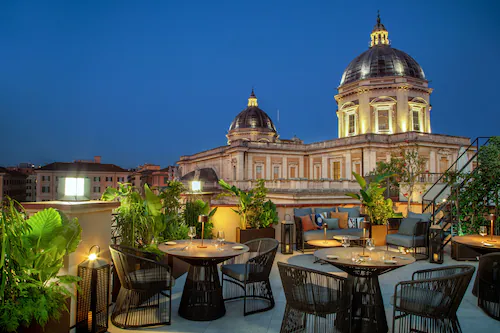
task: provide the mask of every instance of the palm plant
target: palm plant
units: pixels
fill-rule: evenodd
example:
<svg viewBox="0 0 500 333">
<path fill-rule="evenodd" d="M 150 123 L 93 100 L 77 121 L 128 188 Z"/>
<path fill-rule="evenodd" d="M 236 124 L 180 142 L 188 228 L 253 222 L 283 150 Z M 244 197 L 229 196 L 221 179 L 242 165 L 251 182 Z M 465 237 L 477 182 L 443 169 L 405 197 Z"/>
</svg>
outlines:
<svg viewBox="0 0 500 333">
<path fill-rule="evenodd" d="M 365 178 L 353 171 L 354 176 L 361 188 L 359 193 L 346 193 L 347 196 L 360 200 L 365 207 L 371 223 L 376 224 L 386 224 L 388 218 L 392 217 L 393 212 L 392 208 L 393 204 L 391 199 L 385 199 L 383 194 L 387 188 L 380 186 L 383 180 L 391 176 L 388 174 L 376 175 L 372 181 L 368 183 Z"/>
</svg>

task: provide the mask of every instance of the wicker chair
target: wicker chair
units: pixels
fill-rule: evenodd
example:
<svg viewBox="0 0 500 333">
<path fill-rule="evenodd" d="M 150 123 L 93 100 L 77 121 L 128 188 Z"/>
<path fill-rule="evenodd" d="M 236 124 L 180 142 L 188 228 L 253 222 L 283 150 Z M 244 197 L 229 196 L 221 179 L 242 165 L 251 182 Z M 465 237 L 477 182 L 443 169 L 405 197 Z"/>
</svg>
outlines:
<svg viewBox="0 0 500 333">
<path fill-rule="evenodd" d="M 435 333 L 448 332 L 462 332 L 456 313 L 475 270 L 474 266 L 466 265 L 450 266 L 434 269 L 423 270 L 414 272 L 411 281 L 404 281 L 397 284 L 395 288 L 395 292 L 393 300 L 393 322 L 392 329 L 393 333 L 400 332 L 431 332 Z"/>
<path fill-rule="evenodd" d="M 277 240 L 269 238 L 263 238 L 250 241 L 244 244 L 249 247 L 249 251 L 239 256 L 232 258 L 224 263 L 221 267 L 222 275 L 222 285 L 224 302 L 244 298 L 244 316 L 251 314 L 269 310 L 273 308 L 275 304 L 269 279 L 270 273 L 279 243 Z"/>
<path fill-rule="evenodd" d="M 480 256 L 479 265 L 477 274 L 475 287 L 478 298 L 478 306 L 488 315 L 496 320 L 500 320 L 500 253 L 491 253 Z"/>
<path fill-rule="evenodd" d="M 286 299 L 286 306 L 281 328 L 280 333 L 291 332 L 351 332 L 351 296 L 350 292 L 351 288 L 346 277 L 326 273 L 311 269 L 278 262 L 278 267 L 282 282 Z"/>
<path fill-rule="evenodd" d="M 152 259 L 150 254 L 146 254 L 136 249 L 111 244 L 110 248 L 112 259 L 120 281 L 121 287 L 111 316 L 111 320 L 114 325 L 121 328 L 132 328 L 159 325 L 169 325 L 171 322 L 171 289 L 174 283 L 170 267 Z"/>
</svg>

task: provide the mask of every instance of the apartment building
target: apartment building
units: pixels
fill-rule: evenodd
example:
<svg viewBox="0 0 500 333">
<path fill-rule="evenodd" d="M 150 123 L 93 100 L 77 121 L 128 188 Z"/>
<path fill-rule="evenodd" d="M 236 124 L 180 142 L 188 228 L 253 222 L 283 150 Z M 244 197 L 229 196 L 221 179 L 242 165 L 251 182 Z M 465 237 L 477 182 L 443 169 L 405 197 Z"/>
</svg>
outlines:
<svg viewBox="0 0 500 333">
<path fill-rule="evenodd" d="M 59 180 L 64 177 L 81 177 L 90 179 L 90 200 L 98 200 L 107 187 L 117 187 L 119 183 L 127 182 L 130 172 L 114 164 L 102 164 L 100 156 L 96 156 L 93 161 L 75 161 L 71 163 L 63 162 L 55 162 L 47 165 L 35 171 L 36 175 L 36 196 L 38 201 L 46 201 L 57 200 L 58 196 L 58 190 Z"/>
<path fill-rule="evenodd" d="M 20 202 L 25 201 L 26 197 L 26 175 L 18 171 L 14 170 L 10 170 L 4 167 L 0 167 L 0 202 L 7 196 Z"/>
</svg>

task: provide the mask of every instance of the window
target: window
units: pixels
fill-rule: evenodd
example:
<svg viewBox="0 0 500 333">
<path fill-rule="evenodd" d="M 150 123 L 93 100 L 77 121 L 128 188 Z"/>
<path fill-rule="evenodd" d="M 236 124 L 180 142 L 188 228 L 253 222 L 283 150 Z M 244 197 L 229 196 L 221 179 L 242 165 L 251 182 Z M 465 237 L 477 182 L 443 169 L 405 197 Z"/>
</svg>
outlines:
<svg viewBox="0 0 500 333">
<path fill-rule="evenodd" d="M 256 177 L 254 178 L 258 179 L 261 179 L 262 177 L 262 165 L 257 165 L 255 169 Z"/>
<path fill-rule="evenodd" d="M 332 178 L 335 180 L 339 180 L 340 178 L 340 171 L 341 173 L 340 166 L 340 161 L 334 161 L 332 165 Z"/>
<path fill-rule="evenodd" d="M 294 178 L 298 177 L 296 175 L 296 166 L 294 165 L 295 166 L 290 166 L 289 172 L 289 176 L 290 178 Z"/>
<path fill-rule="evenodd" d="M 278 179 L 280 177 L 279 172 L 280 174 L 280 167 L 278 166 L 274 166 L 273 169 L 273 179 Z"/>
<path fill-rule="evenodd" d="M 164 177 L 164 184 L 167 184 L 168 182 L 168 177 Z"/>
<path fill-rule="evenodd" d="M 378 110 L 378 131 L 381 132 L 386 132 L 390 131 L 389 124 L 389 110 Z"/>
<path fill-rule="evenodd" d="M 100 182 L 101 178 L 100 180 L 101 177 L 94 177 L 93 180 L 95 182 Z"/>
<path fill-rule="evenodd" d="M 50 193 L 50 187 L 48 186 L 42 186 L 42 193 Z"/>
<path fill-rule="evenodd" d="M 354 162 L 354 168 L 353 168 L 356 173 L 361 175 L 361 164 L 360 162 L 356 162 L 355 164 Z"/>
<path fill-rule="evenodd" d="M 412 113 L 413 131 L 420 131 L 419 111 L 415 110 L 413 110 Z"/>
<path fill-rule="evenodd" d="M 354 135 L 356 134 L 355 119 L 355 114 L 349 114 L 348 117 L 348 134 L 350 135 Z"/>
<path fill-rule="evenodd" d="M 56 182 L 60 179 L 58 178 L 60 177 L 56 176 Z"/>
<path fill-rule="evenodd" d="M 236 166 L 233 166 L 233 180 L 236 180 Z"/>
<path fill-rule="evenodd" d="M 112 182 L 113 181 L 113 177 L 106 177 L 106 181 L 108 182 Z"/>
<path fill-rule="evenodd" d="M 440 168 L 440 172 L 443 173 L 447 171 L 449 167 L 448 163 L 448 159 L 445 157 L 441 157 L 441 158 L 439 162 Z"/>
<path fill-rule="evenodd" d="M 94 188 L 93 186 L 93 192 L 96 193 L 100 193 L 101 191 L 100 192 L 100 187 L 99 186 L 95 186 Z"/>
</svg>

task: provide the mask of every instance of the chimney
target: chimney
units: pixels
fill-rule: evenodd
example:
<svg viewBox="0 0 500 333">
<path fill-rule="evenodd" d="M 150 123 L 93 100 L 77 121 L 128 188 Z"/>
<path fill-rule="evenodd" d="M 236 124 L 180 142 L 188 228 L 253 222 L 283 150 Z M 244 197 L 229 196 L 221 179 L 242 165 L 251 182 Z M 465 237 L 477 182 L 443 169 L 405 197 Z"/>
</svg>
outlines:
<svg viewBox="0 0 500 333">
<path fill-rule="evenodd" d="M 101 161 L 101 156 L 94 156 L 94 163 L 99 163 L 100 165 Z"/>
</svg>

